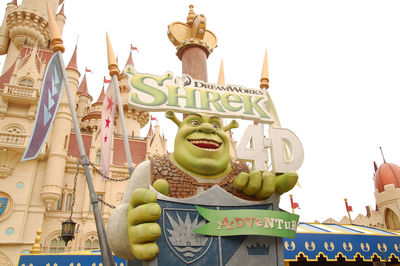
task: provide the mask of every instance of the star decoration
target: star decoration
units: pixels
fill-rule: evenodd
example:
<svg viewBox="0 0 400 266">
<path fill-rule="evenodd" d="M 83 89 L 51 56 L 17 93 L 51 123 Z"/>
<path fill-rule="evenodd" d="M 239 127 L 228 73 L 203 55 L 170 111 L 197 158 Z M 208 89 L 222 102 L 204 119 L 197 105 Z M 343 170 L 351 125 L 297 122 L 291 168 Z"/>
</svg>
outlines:
<svg viewBox="0 0 400 266">
<path fill-rule="evenodd" d="M 113 107 L 114 101 L 113 103 L 112 98 L 108 97 L 107 98 L 108 102 L 107 111 L 108 109 L 113 110 L 111 108 Z"/>
<path fill-rule="evenodd" d="M 111 121 L 110 121 L 108 117 L 105 121 L 106 121 L 105 129 L 106 128 L 108 127 L 108 129 Z"/>
</svg>

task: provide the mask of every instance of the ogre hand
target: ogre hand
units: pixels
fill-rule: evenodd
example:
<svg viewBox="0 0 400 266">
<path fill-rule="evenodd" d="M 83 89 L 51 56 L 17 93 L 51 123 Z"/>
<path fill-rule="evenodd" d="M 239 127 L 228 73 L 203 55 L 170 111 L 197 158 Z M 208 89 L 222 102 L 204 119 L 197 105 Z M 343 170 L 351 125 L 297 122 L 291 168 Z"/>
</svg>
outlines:
<svg viewBox="0 0 400 266">
<path fill-rule="evenodd" d="M 280 195 L 292 189 L 295 185 L 297 183 L 298 177 L 297 173 L 293 172 L 287 172 L 283 174 L 276 174 L 269 172 L 252 171 L 250 174 L 245 172 L 240 173 L 236 178 L 233 185 L 234 189 L 241 191 L 247 195 L 252 196 L 256 196 L 257 198 L 264 199 L 269 197 L 275 192 Z"/>
<path fill-rule="evenodd" d="M 161 228 L 155 221 L 161 216 L 161 207 L 156 203 L 157 199 L 157 195 L 156 192 L 145 189 L 138 189 L 133 192 L 127 214 L 128 232 L 129 240 L 132 252 L 135 257 L 140 260 L 149 260 L 155 258 L 159 252 L 159 248 L 155 242 L 161 234 Z"/>
</svg>

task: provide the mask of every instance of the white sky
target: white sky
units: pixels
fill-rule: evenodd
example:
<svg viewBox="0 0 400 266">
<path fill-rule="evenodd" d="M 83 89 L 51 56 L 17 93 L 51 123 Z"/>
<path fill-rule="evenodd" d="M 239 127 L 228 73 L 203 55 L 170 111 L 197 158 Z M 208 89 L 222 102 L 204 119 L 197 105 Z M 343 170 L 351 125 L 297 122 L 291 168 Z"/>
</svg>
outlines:
<svg viewBox="0 0 400 266">
<path fill-rule="evenodd" d="M 125 65 L 131 43 L 140 50 L 132 53 L 136 71 L 160 75 L 168 70 L 181 75 L 181 63 L 175 55 L 175 49 L 167 37 L 167 26 L 174 21 L 186 21 L 189 4 L 194 4 L 196 13 L 204 13 L 207 19 L 207 28 L 217 34 L 219 46 L 208 59 L 208 82 L 217 82 L 221 57 L 224 61 L 226 83 L 258 88 L 265 49 L 268 49 L 270 81 L 269 90 L 278 112 L 282 126 L 295 132 L 302 142 L 305 152 L 305 160 L 299 172 L 301 188 L 295 188 L 292 193 L 302 209 L 296 211 L 302 221 L 326 220 L 329 216 L 339 221 L 346 214 L 343 198 L 347 197 L 354 210 L 352 217 L 359 213 L 365 214 L 365 205 L 375 206 L 373 178 L 373 161 L 383 163 L 378 147 L 382 146 L 387 161 L 400 164 L 399 134 L 400 54 L 400 21 L 398 1 L 343 0 L 327 1 L 314 0 L 302 1 L 295 0 L 271 1 L 140 1 L 124 0 L 66 1 L 65 12 L 67 20 L 63 35 L 66 50 L 64 57 L 67 65 L 72 54 L 78 34 L 78 65 L 82 75 L 86 66 L 94 72 L 87 76 L 90 93 L 96 101 L 101 89 L 104 75 L 108 76 L 106 51 L 105 32 L 109 33 L 115 54 L 119 57 L 120 69 Z M 159 124 L 169 141 L 169 150 L 171 151 L 176 128 L 171 122 L 161 117 Z M 290 211 L 289 196 L 285 194 L 281 199 L 281 208 Z M 237 129 L 234 138 L 239 140 L 246 123 L 242 123 L 241 130 Z M 0 18 L 4 15 L 5 3 L 0 10 Z"/>
</svg>

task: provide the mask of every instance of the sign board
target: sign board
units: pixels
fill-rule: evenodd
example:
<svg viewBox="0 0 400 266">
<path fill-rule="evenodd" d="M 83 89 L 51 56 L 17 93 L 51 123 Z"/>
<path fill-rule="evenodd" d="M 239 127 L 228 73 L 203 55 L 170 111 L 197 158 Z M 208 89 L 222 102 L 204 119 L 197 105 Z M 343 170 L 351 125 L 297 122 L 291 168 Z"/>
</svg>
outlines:
<svg viewBox="0 0 400 266">
<path fill-rule="evenodd" d="M 222 117 L 246 119 L 271 124 L 274 122 L 272 117 L 268 111 L 268 98 L 264 90 L 247 88 L 236 85 L 223 85 L 208 83 L 195 79 L 185 74 L 181 77 L 175 77 L 173 73 L 169 72 L 162 76 L 139 73 L 135 70 L 133 66 L 129 65 L 125 68 L 124 73 L 128 78 L 128 85 L 130 92 L 128 99 L 128 104 L 135 109 L 142 109 L 150 111 L 165 111 L 170 110 L 187 113 L 194 112 L 210 113 Z"/>
<path fill-rule="evenodd" d="M 157 241 L 160 251 L 156 259 L 150 262 L 148 265 L 243 265 L 244 260 L 249 265 L 254 265 L 283 266 L 283 253 L 281 233 L 275 232 L 290 232 L 297 226 L 297 221 L 291 221 L 289 229 L 285 229 L 285 223 L 278 222 L 273 225 L 276 231 L 270 231 L 268 235 L 250 235 L 246 232 L 242 234 L 226 236 L 216 235 L 207 229 L 203 232 L 196 233 L 196 229 L 212 224 L 202 217 L 202 211 L 198 212 L 199 207 L 215 213 L 224 214 L 242 212 L 253 213 L 253 215 L 262 214 L 274 215 L 278 219 L 288 215 L 292 215 L 295 220 L 298 216 L 284 212 L 278 211 L 278 196 L 274 196 L 266 200 L 257 202 L 244 200 L 236 197 L 216 185 L 204 192 L 190 198 L 181 199 L 171 198 L 158 193 L 158 202 L 163 210 L 161 216 L 157 221 L 161 227 L 162 232 L 161 236 Z M 257 231 L 255 222 L 252 227 Z"/>
</svg>

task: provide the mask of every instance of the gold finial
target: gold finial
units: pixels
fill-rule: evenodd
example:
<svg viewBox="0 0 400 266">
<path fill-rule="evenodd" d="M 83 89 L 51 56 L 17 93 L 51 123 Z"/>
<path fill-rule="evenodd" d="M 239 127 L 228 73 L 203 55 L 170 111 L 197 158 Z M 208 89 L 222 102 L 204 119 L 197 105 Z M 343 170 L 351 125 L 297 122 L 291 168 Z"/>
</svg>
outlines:
<svg viewBox="0 0 400 266">
<path fill-rule="evenodd" d="M 226 85 L 225 84 L 224 70 L 223 59 L 221 59 L 221 60 L 220 70 L 218 78 L 218 84 L 222 85 Z"/>
<path fill-rule="evenodd" d="M 35 244 L 33 245 L 31 250 L 30 251 L 31 254 L 37 254 L 41 253 L 41 245 L 40 241 L 41 239 L 40 235 L 42 232 L 41 228 L 39 228 L 36 233 Z"/>
<path fill-rule="evenodd" d="M 191 26 L 194 20 L 195 15 L 194 11 L 194 7 L 191 3 L 191 5 L 189 5 L 189 10 L 190 8 L 187 18 L 187 23 L 190 27 Z"/>
<path fill-rule="evenodd" d="M 184 49 L 190 46 L 196 46 L 202 48 L 206 53 L 207 58 L 211 52 L 217 47 L 217 38 L 214 33 L 206 29 L 206 17 L 202 14 L 195 14 L 193 10 L 193 5 L 189 5 L 190 10 L 187 19 L 187 23 L 179 22 L 175 22 L 171 23 L 168 27 L 168 37 L 177 50 L 177 55 L 181 60 L 181 56 Z"/>
<path fill-rule="evenodd" d="M 112 77 L 119 74 L 119 71 L 116 59 L 115 58 L 114 53 L 112 48 L 111 43 L 109 39 L 108 33 L 106 33 L 107 46 L 108 64 L 109 73 L 111 77 Z"/>
<path fill-rule="evenodd" d="M 51 42 L 51 46 L 53 47 L 53 51 L 55 52 L 60 51 L 63 53 L 65 50 L 64 46 L 63 45 L 63 41 L 56 22 L 52 13 L 51 12 L 51 8 L 49 4 L 48 0 L 46 0 L 48 16 L 49 29 Z"/>
<path fill-rule="evenodd" d="M 260 88 L 263 88 L 268 89 L 269 87 L 269 80 L 268 63 L 268 58 L 267 51 L 266 49 L 265 54 L 264 61 L 262 71 L 260 83 Z"/>
</svg>

